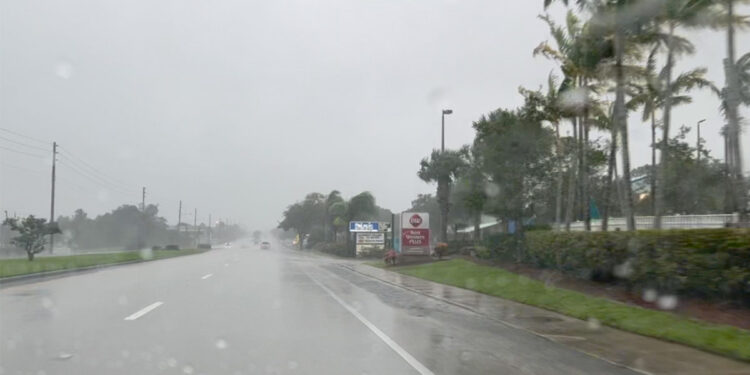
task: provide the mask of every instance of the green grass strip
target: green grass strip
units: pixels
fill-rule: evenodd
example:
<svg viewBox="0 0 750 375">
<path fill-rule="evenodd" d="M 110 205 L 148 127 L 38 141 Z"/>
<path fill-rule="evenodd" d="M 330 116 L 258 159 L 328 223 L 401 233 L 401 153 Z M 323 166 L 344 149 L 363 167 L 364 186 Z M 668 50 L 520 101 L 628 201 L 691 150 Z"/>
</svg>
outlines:
<svg viewBox="0 0 750 375">
<path fill-rule="evenodd" d="M 154 260 L 199 253 L 204 251 L 192 249 L 186 249 L 184 250 L 167 250 L 147 251 L 143 252 L 139 251 L 126 251 L 114 253 L 61 256 L 37 257 L 33 261 L 29 261 L 25 258 L 6 259 L 0 260 L 0 278 L 30 274 L 36 273 L 89 267 L 99 265 L 115 264 L 125 262 Z"/>
<path fill-rule="evenodd" d="M 478 265 L 465 260 L 453 260 L 399 268 L 394 269 L 404 274 L 436 282 L 455 286 L 543 308 L 584 320 L 592 318 L 599 320 L 603 324 L 623 330 L 679 343 L 750 362 L 750 331 L 729 326 L 710 323 L 682 317 L 672 313 L 646 309 L 588 295 L 574 291 L 548 286 L 539 281 L 498 268 Z"/>
</svg>

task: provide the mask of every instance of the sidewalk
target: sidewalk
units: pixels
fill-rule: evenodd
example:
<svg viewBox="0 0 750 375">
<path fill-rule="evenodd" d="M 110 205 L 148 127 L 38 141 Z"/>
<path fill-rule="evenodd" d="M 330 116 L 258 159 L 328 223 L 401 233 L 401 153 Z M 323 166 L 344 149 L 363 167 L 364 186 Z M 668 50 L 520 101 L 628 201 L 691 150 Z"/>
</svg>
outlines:
<svg viewBox="0 0 750 375">
<path fill-rule="evenodd" d="M 356 272 L 472 311 L 488 318 L 516 328 L 522 329 L 601 359 L 647 374 L 699 374 L 750 375 L 750 364 L 738 361 L 685 346 L 634 334 L 603 326 L 595 321 L 587 322 L 538 308 L 460 288 L 436 283 L 359 263 L 348 263 L 346 267 Z"/>
</svg>

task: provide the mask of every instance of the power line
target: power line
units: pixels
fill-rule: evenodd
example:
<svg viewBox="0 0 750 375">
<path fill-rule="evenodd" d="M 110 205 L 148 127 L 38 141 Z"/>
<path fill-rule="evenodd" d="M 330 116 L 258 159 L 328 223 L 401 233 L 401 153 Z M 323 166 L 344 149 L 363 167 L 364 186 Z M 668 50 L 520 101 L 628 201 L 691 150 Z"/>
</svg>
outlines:
<svg viewBox="0 0 750 375">
<path fill-rule="evenodd" d="M 24 138 L 46 145 L 50 144 L 51 142 L 41 140 L 37 138 L 36 138 L 16 132 L 6 128 L 0 128 L 0 131 L 2 131 Z"/>
<path fill-rule="evenodd" d="M 9 148 L 2 146 L 0 146 L 0 150 L 1 149 L 8 151 L 14 152 L 16 153 L 25 155 L 40 158 L 46 158 L 46 156 L 38 154 L 21 151 Z"/>
<path fill-rule="evenodd" d="M 135 193 L 127 191 L 123 188 L 101 180 L 82 170 L 77 167 L 72 163 L 66 164 L 67 163 L 62 163 L 59 165 L 68 167 L 70 171 L 72 171 L 77 174 L 85 178 L 106 189 L 125 195 L 135 195 Z"/>
<path fill-rule="evenodd" d="M 64 151 L 63 156 L 67 156 L 71 162 L 78 163 L 86 167 L 91 170 L 93 174 L 97 174 L 103 179 L 107 179 L 120 185 L 129 185 L 122 181 L 107 174 L 102 172 L 83 160 L 83 159 L 77 156 L 72 153 L 67 149 L 61 146 L 59 147 Z"/>
<path fill-rule="evenodd" d="M 26 143 L 20 142 L 0 135 L 0 139 L 2 139 L 15 144 L 18 145 L 42 151 L 49 151 L 45 148 L 43 148 L 38 146 L 30 145 Z"/>
<path fill-rule="evenodd" d="M 135 190 L 131 189 L 133 188 L 123 186 L 123 184 L 116 183 L 105 178 L 101 175 L 83 168 L 81 163 L 79 163 L 69 157 L 69 155 L 61 154 L 62 158 L 70 163 L 68 165 L 74 168 L 92 178 L 94 178 L 103 184 L 107 185 L 111 187 L 130 192 Z"/>
</svg>

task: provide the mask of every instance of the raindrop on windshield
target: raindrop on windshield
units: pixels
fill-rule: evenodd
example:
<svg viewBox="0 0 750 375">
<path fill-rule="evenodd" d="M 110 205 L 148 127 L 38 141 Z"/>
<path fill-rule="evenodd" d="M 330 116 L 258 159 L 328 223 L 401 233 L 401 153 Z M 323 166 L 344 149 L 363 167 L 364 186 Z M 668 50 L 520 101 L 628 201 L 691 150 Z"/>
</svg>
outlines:
<svg viewBox="0 0 750 375">
<path fill-rule="evenodd" d="M 658 295 L 656 291 L 652 289 L 645 289 L 643 293 L 642 298 L 644 301 L 649 302 L 655 302 L 658 297 Z"/>
<path fill-rule="evenodd" d="M 222 350 L 227 348 L 228 347 L 228 343 L 224 340 L 222 339 L 218 339 L 215 343 L 216 348 Z"/>
<path fill-rule="evenodd" d="M 670 310 L 675 309 L 678 303 L 678 299 L 676 296 L 672 295 L 666 295 L 659 297 L 657 301 L 657 304 L 660 309 L 666 310 Z"/>
</svg>

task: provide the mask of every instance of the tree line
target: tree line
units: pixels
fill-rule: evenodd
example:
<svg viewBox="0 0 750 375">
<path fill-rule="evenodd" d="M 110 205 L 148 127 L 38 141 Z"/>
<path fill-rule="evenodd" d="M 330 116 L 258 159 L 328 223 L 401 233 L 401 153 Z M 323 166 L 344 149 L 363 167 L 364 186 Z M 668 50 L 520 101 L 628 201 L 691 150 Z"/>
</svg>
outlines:
<svg viewBox="0 0 750 375">
<path fill-rule="evenodd" d="M 369 220 L 391 222 L 392 211 L 377 206 L 375 198 L 370 192 L 363 192 L 352 197 L 348 200 L 344 199 L 339 191 L 333 190 L 328 195 L 314 192 L 306 195 L 303 200 L 294 203 L 288 206 L 284 212 L 282 221 L 278 224 L 278 228 L 287 231 L 292 231 L 298 236 L 300 249 L 302 249 L 306 242 L 308 246 L 323 242 L 341 242 L 346 240 L 347 236 L 349 221 L 364 221 Z"/>
<path fill-rule="evenodd" d="M 670 214 L 740 213 L 741 220 L 747 223 L 748 180 L 743 176 L 740 146 L 740 105 L 750 105 L 750 52 L 736 58 L 735 31 L 750 25 L 747 16 L 736 14 L 735 7 L 743 1 L 727 0 L 578 0 L 560 24 L 545 13 L 538 17 L 549 30 L 552 42 L 544 41 L 532 50 L 534 55 L 552 60 L 559 66 L 559 72 L 550 74 L 545 87 L 537 90 L 519 89 L 525 103 L 517 109 L 496 109 L 472 123 L 476 133 L 473 144 L 457 150 L 435 151 L 421 162 L 417 175 L 424 181 L 437 183 L 436 196 L 420 196 L 412 205 L 425 205 L 432 199 L 440 219 L 438 232 L 441 239 L 447 239 L 447 228 L 471 225 L 478 231 L 482 213 L 493 214 L 521 230 L 528 225 L 554 225 L 569 230 L 572 221 L 581 220 L 590 231 L 592 218 L 601 218 L 601 230 L 607 230 L 610 216 L 625 216 L 628 230 L 635 230 L 635 215 L 654 215 L 654 228 L 661 228 L 662 216 Z M 681 127 L 675 135 L 671 117 L 674 107 L 692 103 L 690 92 L 699 88 L 715 94 L 726 123 L 722 130 L 725 140 L 724 161 L 715 159 L 699 140 L 694 147 L 685 137 L 690 127 Z M 727 54 L 723 61 L 725 81 L 723 88 L 705 78 L 707 68 L 699 67 L 681 72 L 676 71 L 675 64 L 680 58 L 696 52 L 693 43 L 679 32 L 688 29 L 725 29 Z M 630 163 L 628 118 L 634 113 L 651 128 L 651 163 L 633 168 Z M 561 124 L 570 123 L 571 133 L 561 134 Z M 544 0 L 545 11 L 553 0 Z"/>
</svg>

